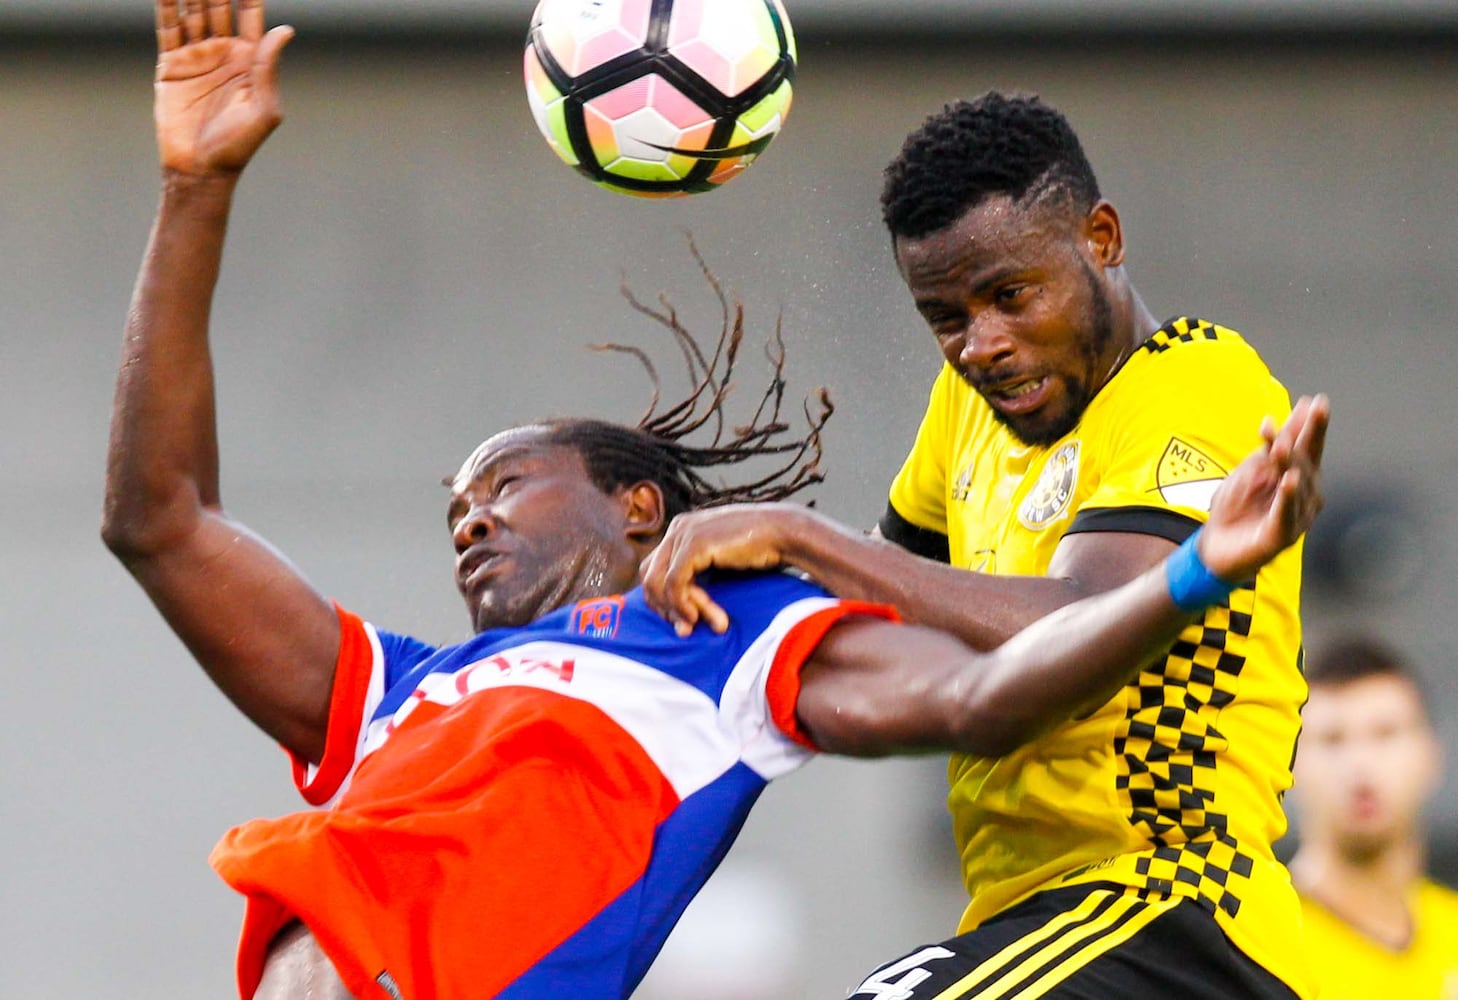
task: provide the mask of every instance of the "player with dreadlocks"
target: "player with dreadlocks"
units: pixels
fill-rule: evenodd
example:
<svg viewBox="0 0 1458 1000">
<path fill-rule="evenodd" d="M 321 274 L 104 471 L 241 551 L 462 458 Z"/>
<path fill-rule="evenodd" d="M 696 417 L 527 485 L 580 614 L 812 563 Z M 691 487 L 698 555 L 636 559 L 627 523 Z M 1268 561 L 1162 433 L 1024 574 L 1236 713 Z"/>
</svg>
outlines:
<svg viewBox="0 0 1458 1000">
<path fill-rule="evenodd" d="M 1198 549 L 1187 545 L 1178 574 L 1153 571 L 981 655 L 940 632 L 895 624 L 889 607 L 843 601 L 796 577 L 774 571 L 702 578 L 700 585 L 733 617 L 733 628 L 680 635 L 643 602 L 638 564 L 663 535 L 672 512 L 726 501 L 784 498 L 817 479 L 825 403 L 798 440 L 781 419 L 783 351 L 755 416 L 726 437 L 724 408 L 744 323 L 715 283 L 726 318 L 718 347 L 707 359 L 665 300 L 662 312 L 632 303 L 673 331 L 695 378 L 690 398 L 656 416 L 656 401 L 637 428 L 574 418 L 520 425 L 486 440 L 451 479 L 448 515 L 460 588 L 476 635 L 443 648 L 369 624 L 320 595 L 291 564 L 223 511 L 219 490 L 209 318 L 233 193 L 242 170 L 278 121 L 276 69 L 289 29 L 264 32 L 260 0 L 240 0 L 236 25 L 228 0 L 160 0 L 156 122 L 163 173 L 160 207 L 128 317 L 110 441 L 104 537 L 215 683 L 291 756 L 297 789 L 316 808 L 228 831 L 211 858 L 220 876 L 247 899 L 237 972 L 244 1000 L 617 998 L 631 993 L 685 906 L 722 858 L 763 786 L 820 750 L 867 755 L 948 747 L 991 754 L 1026 739 L 1052 704 L 1069 713 L 1123 681 L 1128 665 L 1169 643 L 1191 614 L 1295 540 L 1319 503 L 1314 474 L 1323 423 L 1302 411 L 1232 475 Z M 774 462 L 773 471 L 746 485 L 714 487 L 705 471 L 758 457 Z M 713 439 L 700 446 L 687 440 L 713 422 Z"/>
</svg>

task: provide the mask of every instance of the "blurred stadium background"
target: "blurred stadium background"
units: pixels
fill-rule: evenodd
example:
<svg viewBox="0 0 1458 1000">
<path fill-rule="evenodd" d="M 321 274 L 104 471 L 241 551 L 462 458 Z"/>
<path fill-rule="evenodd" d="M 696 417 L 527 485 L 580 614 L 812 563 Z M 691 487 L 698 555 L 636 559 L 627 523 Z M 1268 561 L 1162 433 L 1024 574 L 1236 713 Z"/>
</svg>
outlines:
<svg viewBox="0 0 1458 1000">
<path fill-rule="evenodd" d="M 485 434 L 508 423 L 564 411 L 631 420 L 647 402 L 647 382 L 632 362 L 587 353 L 585 342 L 630 339 L 671 358 L 666 340 L 622 303 L 617 286 L 671 294 L 693 327 L 716 331 L 719 317 L 685 251 L 685 229 L 747 309 L 751 332 L 768 331 L 783 313 L 793 389 L 828 384 L 838 402 L 821 508 L 869 526 L 913 432 L 938 358 L 897 280 L 876 211 L 880 171 L 907 131 L 944 101 L 995 86 L 1039 91 L 1070 114 L 1127 228 L 1132 276 L 1156 314 L 1197 313 L 1244 330 L 1294 391 L 1330 391 L 1337 409 L 1329 455 L 1331 507 L 1309 549 L 1308 634 L 1367 628 L 1411 651 L 1429 670 L 1451 755 L 1458 755 L 1455 579 L 1458 263 L 1458 9 L 1448 0 L 1102 0 L 787 1 L 801 42 L 797 101 L 784 133 L 748 175 L 701 199 L 649 203 L 608 195 L 557 162 L 535 131 L 520 86 L 520 48 L 531 0 L 275 0 L 269 16 L 302 29 L 285 60 L 286 123 L 248 174 L 239 199 L 216 319 L 226 493 L 231 510 L 279 544 L 331 595 L 388 626 L 446 642 L 467 634 L 451 579 L 439 480 Z M 106 425 L 119 330 L 156 196 L 150 113 L 151 19 L 146 0 L 4 0 L 0 15 L 0 617 L 9 640 L 0 779 L 0 994 L 9 1000 L 229 995 L 238 907 L 204 863 L 213 839 L 230 823 L 296 808 L 283 759 L 215 693 L 97 539 Z M 836 997 L 880 960 L 951 932 L 962 900 L 942 806 L 942 763 L 929 760 L 873 764 L 821 761 L 769 791 L 732 857 L 640 996 L 658 998 L 727 996 Z M 1436 871 L 1458 880 L 1458 783 L 1450 781 L 1434 813 Z"/>
</svg>

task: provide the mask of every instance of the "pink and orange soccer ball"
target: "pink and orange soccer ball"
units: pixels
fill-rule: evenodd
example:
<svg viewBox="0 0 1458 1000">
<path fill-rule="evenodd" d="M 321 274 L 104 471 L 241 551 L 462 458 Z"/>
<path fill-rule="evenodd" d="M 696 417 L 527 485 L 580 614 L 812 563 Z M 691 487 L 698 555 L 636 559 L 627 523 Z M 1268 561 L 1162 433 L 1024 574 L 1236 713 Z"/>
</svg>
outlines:
<svg viewBox="0 0 1458 1000">
<path fill-rule="evenodd" d="M 782 0 L 540 0 L 532 19 L 526 45 L 524 70 L 529 103 L 538 127 L 558 156 L 593 181 L 613 191 L 648 197 L 667 197 L 712 190 L 744 171 L 777 135 L 791 104 L 797 50 Z"/>
</svg>

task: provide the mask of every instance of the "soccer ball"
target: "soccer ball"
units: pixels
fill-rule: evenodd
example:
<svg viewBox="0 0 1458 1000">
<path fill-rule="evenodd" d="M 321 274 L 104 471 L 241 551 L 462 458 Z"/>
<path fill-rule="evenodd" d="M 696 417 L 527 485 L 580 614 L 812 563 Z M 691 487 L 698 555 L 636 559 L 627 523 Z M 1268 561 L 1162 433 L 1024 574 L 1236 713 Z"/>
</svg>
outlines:
<svg viewBox="0 0 1458 1000">
<path fill-rule="evenodd" d="M 525 50 L 524 72 L 529 103 L 538 127 L 559 157 L 595 182 L 613 191 L 648 197 L 668 197 L 712 190 L 744 171 L 777 134 L 791 104 L 797 50 L 782 0 L 540 0 L 532 19 Z"/>
</svg>

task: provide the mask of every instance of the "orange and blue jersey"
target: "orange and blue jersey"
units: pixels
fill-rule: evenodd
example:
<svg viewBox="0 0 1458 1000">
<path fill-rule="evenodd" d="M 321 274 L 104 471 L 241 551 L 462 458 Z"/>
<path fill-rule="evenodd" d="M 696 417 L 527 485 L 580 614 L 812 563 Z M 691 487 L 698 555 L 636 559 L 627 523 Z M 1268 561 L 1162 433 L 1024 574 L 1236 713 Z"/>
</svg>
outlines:
<svg viewBox="0 0 1458 1000">
<path fill-rule="evenodd" d="M 816 587 L 786 574 L 724 576 L 705 582 L 733 624 L 723 636 L 701 628 L 685 640 L 645 605 L 641 590 L 566 607 L 522 628 L 488 630 L 457 646 L 439 648 L 373 627 L 341 609 L 342 635 L 325 752 L 317 767 L 294 760 L 295 784 L 316 809 L 235 827 L 213 850 L 212 865 L 247 901 L 238 959 L 240 995 L 254 995 L 272 936 L 292 919 L 305 922 L 355 997 L 434 1000 L 628 997 L 682 912 L 721 860 L 766 783 L 804 764 L 815 748 L 794 720 L 801 666 L 828 629 L 849 614 L 893 615 L 884 607 L 835 600 Z"/>
</svg>

